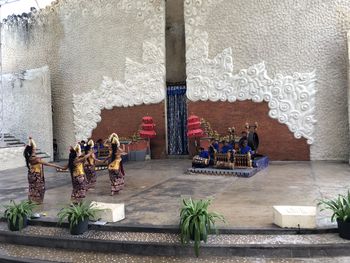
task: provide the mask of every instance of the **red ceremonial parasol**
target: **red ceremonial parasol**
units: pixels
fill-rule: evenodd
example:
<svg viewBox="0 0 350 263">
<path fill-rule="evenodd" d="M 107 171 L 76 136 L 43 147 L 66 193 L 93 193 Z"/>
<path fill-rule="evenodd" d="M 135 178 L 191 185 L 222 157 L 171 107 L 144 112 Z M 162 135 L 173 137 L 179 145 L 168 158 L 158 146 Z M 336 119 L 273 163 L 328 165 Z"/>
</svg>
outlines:
<svg viewBox="0 0 350 263">
<path fill-rule="evenodd" d="M 194 144 L 195 142 L 195 146 L 197 149 L 197 142 L 196 138 L 199 138 L 203 136 L 204 134 L 203 129 L 202 131 L 200 119 L 198 116 L 192 114 L 188 117 L 187 124 L 187 137 L 191 138 L 195 138 Z"/>
<path fill-rule="evenodd" d="M 146 159 L 149 158 L 149 160 L 151 155 L 150 146 L 150 139 L 156 137 L 155 126 L 156 126 L 153 121 L 153 118 L 150 116 L 144 116 L 142 119 L 141 130 L 139 131 L 140 137 L 144 138 L 148 140 L 148 158 L 146 155 Z"/>
</svg>

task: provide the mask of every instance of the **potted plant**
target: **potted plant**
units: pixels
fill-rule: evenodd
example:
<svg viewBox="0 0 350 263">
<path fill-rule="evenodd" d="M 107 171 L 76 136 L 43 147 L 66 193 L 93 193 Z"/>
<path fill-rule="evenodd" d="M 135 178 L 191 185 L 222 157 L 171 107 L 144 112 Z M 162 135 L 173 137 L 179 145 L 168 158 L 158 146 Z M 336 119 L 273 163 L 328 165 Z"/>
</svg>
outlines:
<svg viewBox="0 0 350 263">
<path fill-rule="evenodd" d="M 225 221 L 223 216 L 214 212 L 208 212 L 208 207 L 212 200 L 200 200 L 196 201 L 191 199 L 182 199 L 183 204 L 180 214 L 181 244 L 187 244 L 190 240 L 194 240 L 194 245 L 195 253 L 198 258 L 199 254 L 199 249 L 201 240 L 207 242 L 208 233 L 209 234 L 213 233 L 215 229 L 215 221 L 218 220 Z"/>
<path fill-rule="evenodd" d="M 318 204 L 318 205 L 322 206 L 321 211 L 326 210 L 331 210 L 333 213 L 331 217 L 332 222 L 336 220 L 338 225 L 339 236 L 345 239 L 349 239 L 350 241 L 350 192 L 349 189 L 347 195 L 338 195 L 336 198 L 332 199 L 327 199 L 321 200 Z"/>
<path fill-rule="evenodd" d="M 27 200 L 21 202 L 17 204 L 15 201 L 11 200 L 10 202 L 11 204 L 5 206 L 4 217 L 7 219 L 8 225 L 9 230 L 14 231 L 18 231 L 22 229 L 27 226 L 27 219 L 32 216 L 34 207 L 37 205 Z"/>
<path fill-rule="evenodd" d="M 89 219 L 93 219 L 96 213 L 99 209 L 94 208 L 94 206 L 89 203 L 83 202 L 81 202 L 76 204 L 72 204 L 68 207 L 62 209 L 57 215 L 59 220 L 58 223 L 60 224 L 66 219 L 67 219 L 69 224 L 70 232 L 73 235 L 78 235 L 82 234 L 89 229 L 88 228 Z"/>
</svg>

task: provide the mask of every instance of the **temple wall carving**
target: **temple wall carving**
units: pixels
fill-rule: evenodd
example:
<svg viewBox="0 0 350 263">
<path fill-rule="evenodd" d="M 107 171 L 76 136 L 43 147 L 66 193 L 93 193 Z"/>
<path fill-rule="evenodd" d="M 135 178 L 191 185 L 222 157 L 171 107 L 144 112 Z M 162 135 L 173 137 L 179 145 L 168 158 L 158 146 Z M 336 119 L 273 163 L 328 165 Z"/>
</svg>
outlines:
<svg viewBox="0 0 350 263">
<path fill-rule="evenodd" d="M 4 72 L 18 71 L 41 66 L 46 64 L 50 66 L 52 89 L 54 125 L 54 136 L 57 140 L 61 157 L 67 157 L 68 146 L 79 140 L 89 136 L 100 120 L 100 111 L 105 108 L 134 106 L 134 105 L 159 103 L 164 100 L 165 74 L 165 46 L 164 35 L 165 21 L 164 0 L 142 0 L 138 1 L 124 0 L 103 0 L 99 1 L 87 0 L 61 0 L 53 3 L 50 7 L 33 13 L 26 18 L 8 20 L 4 27 Z"/>
<path fill-rule="evenodd" d="M 187 77 L 188 88 L 187 95 L 190 101 L 232 101 L 251 100 L 258 103 L 267 102 L 270 109 L 269 116 L 286 125 L 295 138 L 306 138 L 310 145 L 310 158 L 314 160 L 348 160 L 349 150 L 349 128 L 347 114 L 347 99 L 346 88 L 347 84 L 346 69 L 346 36 L 344 31 L 349 25 L 344 19 L 344 10 L 350 8 L 349 2 L 344 0 L 322 1 L 280 1 L 274 0 L 261 2 L 237 0 L 232 1 L 192 0 L 185 0 L 186 49 Z"/>
</svg>

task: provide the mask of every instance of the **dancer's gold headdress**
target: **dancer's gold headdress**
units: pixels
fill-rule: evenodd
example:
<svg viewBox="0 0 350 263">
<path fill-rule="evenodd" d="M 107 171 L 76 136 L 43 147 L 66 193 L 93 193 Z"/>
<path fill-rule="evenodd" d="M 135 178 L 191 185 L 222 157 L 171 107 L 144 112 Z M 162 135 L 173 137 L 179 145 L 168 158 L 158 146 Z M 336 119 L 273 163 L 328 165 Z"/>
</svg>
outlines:
<svg viewBox="0 0 350 263">
<path fill-rule="evenodd" d="M 34 139 L 31 138 L 33 137 L 29 137 L 29 140 L 28 145 L 34 147 L 32 148 L 36 148 L 36 144 L 34 140 Z"/>
<path fill-rule="evenodd" d="M 89 145 L 92 149 L 94 146 L 94 141 L 91 139 L 89 139 L 87 145 Z"/>
<path fill-rule="evenodd" d="M 119 148 L 120 145 L 119 138 L 117 134 L 116 133 L 112 133 L 109 138 L 110 143 L 113 144 L 117 144 Z"/>
<path fill-rule="evenodd" d="M 77 156 L 80 156 L 81 154 L 81 147 L 79 143 L 77 143 L 74 147 L 74 149 L 77 154 Z"/>
</svg>

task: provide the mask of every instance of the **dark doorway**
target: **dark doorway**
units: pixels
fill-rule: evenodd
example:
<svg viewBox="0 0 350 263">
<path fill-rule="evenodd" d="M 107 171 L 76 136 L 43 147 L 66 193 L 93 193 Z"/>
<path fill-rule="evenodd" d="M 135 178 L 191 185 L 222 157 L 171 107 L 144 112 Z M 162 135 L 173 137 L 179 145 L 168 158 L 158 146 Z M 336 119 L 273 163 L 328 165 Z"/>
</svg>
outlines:
<svg viewBox="0 0 350 263">
<path fill-rule="evenodd" d="M 186 86 L 185 84 L 175 85 L 171 85 L 167 84 L 167 119 L 168 141 L 168 155 L 188 155 L 187 127 L 187 107 Z"/>
</svg>

